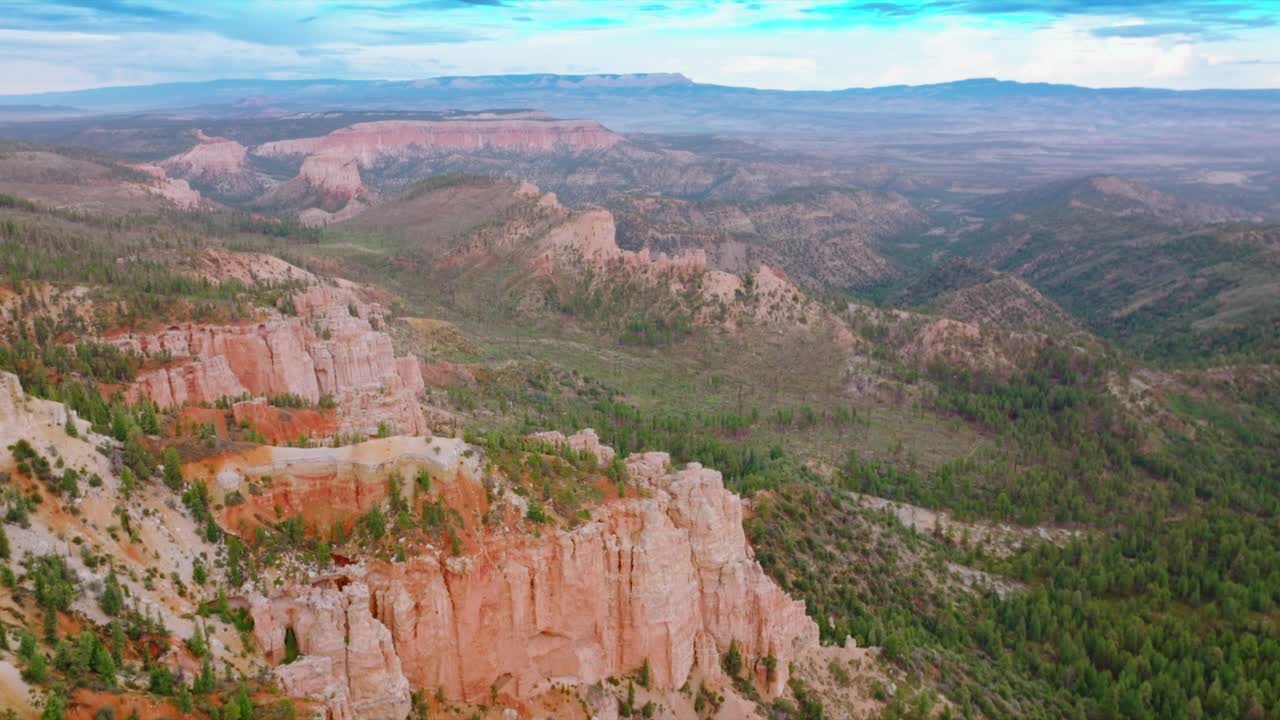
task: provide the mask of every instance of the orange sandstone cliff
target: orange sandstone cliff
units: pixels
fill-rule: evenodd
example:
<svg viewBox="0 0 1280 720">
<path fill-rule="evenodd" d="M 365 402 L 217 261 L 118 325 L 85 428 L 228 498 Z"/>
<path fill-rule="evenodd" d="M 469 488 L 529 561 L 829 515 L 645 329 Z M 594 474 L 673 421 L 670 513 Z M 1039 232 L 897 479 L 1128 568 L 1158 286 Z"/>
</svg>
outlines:
<svg viewBox="0 0 1280 720">
<path fill-rule="evenodd" d="M 629 482 L 639 494 L 601 503 L 578 526 L 527 526 L 524 503 L 470 446 L 457 439 L 398 437 L 339 448 L 262 448 L 188 470 L 215 474 L 217 493 L 240 492 L 247 502 L 225 509 L 222 523 L 233 531 L 298 511 L 315 527 L 346 522 L 388 498 L 388 475 L 411 476 L 417 467 L 430 470 L 432 495 L 459 513 L 467 540 L 460 548 L 415 547 L 406 561 L 367 559 L 246 591 L 258 647 L 276 667 L 274 673 L 288 694 L 321 700 L 335 719 L 399 720 L 407 714 L 413 689 L 468 702 L 500 701 L 514 705 L 557 687 L 586 687 L 649 665 L 654 691 L 673 691 L 692 679 L 723 685 L 719 656 L 735 641 L 758 687 L 770 697 L 785 690 L 790 662 L 818 644 L 817 628 L 800 602 L 790 598 L 763 573 L 743 535 L 741 500 L 725 488 L 719 473 L 696 464 L 671 472 L 666 453 L 637 454 L 627 459 Z M 286 665 L 286 635 L 296 642 L 299 657 Z M 593 437 L 579 434 L 569 444 L 600 448 Z M 249 488 L 269 476 L 269 490 Z"/>
<path fill-rule="evenodd" d="M 220 325 L 192 323 L 174 324 L 160 331 L 121 334 L 107 340 L 119 347 L 165 360 L 161 366 L 142 371 L 127 393 L 130 399 L 148 398 L 163 407 L 216 402 L 220 398 L 293 394 L 315 404 L 327 395 L 336 402 L 342 432 L 373 434 L 383 425 L 390 425 L 396 432 L 414 434 L 428 431 L 417 397 L 425 387 L 417 358 L 395 356 L 390 336 L 379 330 L 386 314 L 380 304 L 363 302 L 351 286 L 310 285 L 291 296 L 297 315 L 272 313 L 255 322 Z"/>
</svg>

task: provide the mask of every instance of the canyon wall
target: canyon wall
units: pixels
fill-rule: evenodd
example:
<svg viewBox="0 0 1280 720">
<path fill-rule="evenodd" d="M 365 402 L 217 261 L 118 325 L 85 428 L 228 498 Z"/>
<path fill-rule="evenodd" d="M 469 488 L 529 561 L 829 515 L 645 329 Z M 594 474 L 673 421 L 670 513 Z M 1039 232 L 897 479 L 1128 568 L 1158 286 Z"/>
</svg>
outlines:
<svg viewBox="0 0 1280 720">
<path fill-rule="evenodd" d="M 365 168 L 387 156 L 409 152 L 498 150 L 537 153 L 544 153 L 563 150 L 578 151 L 607 149 L 621 142 L 623 138 L 593 121 L 534 119 L 392 120 L 360 123 L 336 130 L 324 136 L 267 142 L 254 149 L 255 154 L 272 157 L 321 155 L 355 161 Z"/>
<path fill-rule="evenodd" d="M 147 398 L 164 407 L 212 403 L 223 397 L 267 396 L 291 393 L 313 404 L 330 395 L 337 405 L 340 432 L 374 434 L 381 424 L 389 424 L 398 433 L 415 434 L 428 431 L 417 397 L 425 387 L 417 359 L 395 356 L 390 337 L 378 329 L 386 316 L 380 304 L 363 302 L 349 286 L 312 285 L 291 296 L 297 315 L 273 314 L 256 322 L 219 325 L 186 322 L 153 332 L 129 333 L 106 338 L 118 347 L 162 359 L 162 365 L 141 371 L 126 395 L 132 400 Z"/>
<path fill-rule="evenodd" d="M 521 502 L 490 476 L 482 482 L 474 452 L 458 440 L 398 438 L 349 448 L 298 449 L 260 448 L 255 456 L 226 462 L 219 472 L 218 487 L 224 492 L 261 473 L 273 473 L 272 495 L 260 498 L 261 503 L 284 501 L 301 509 L 355 503 L 352 512 L 381 501 L 386 491 L 369 491 L 387 471 L 407 472 L 413 463 L 428 463 L 434 476 L 451 478 L 432 492 L 451 493 L 448 505 L 464 501 L 468 540 L 458 554 L 430 547 L 398 563 L 368 560 L 248 597 L 257 644 L 274 664 L 285 660 L 285 635 L 291 630 L 302 657 L 275 670 L 287 693 L 323 698 L 336 719 L 400 720 L 409 706 L 409 688 L 441 692 L 450 699 L 485 702 L 495 695 L 517 701 L 561 685 L 587 685 L 638 670 L 647 661 L 656 690 L 676 690 L 693 676 L 722 684 L 719 656 L 735 641 L 754 680 L 770 696 L 785 689 L 789 663 L 818 642 L 817 628 L 802 606 L 776 586 L 755 561 L 742 530 L 742 501 L 726 489 L 718 472 L 693 464 L 672 473 L 665 453 L 648 453 L 627 458 L 630 481 L 641 489 L 640 496 L 609 501 L 592 509 L 591 519 L 573 528 L 526 527 L 522 515 L 487 503 Z M 321 500 L 316 492 L 330 481 L 341 495 Z M 351 482 L 363 477 L 363 491 Z"/>
</svg>

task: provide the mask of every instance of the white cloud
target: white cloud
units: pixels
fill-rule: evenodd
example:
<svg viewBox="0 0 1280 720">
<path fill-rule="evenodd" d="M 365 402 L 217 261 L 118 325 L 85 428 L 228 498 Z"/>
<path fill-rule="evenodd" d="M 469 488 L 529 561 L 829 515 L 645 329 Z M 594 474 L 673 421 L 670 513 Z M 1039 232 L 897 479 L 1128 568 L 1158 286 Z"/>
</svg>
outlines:
<svg viewBox="0 0 1280 720">
<path fill-rule="evenodd" d="M 89 42 L 107 42 L 119 40 L 119 36 L 106 34 L 75 32 L 29 30 L 6 28 L 0 28 L 0 43 L 14 43 L 38 46 L 60 46 L 82 44 Z"/>
<path fill-rule="evenodd" d="M 315 38 L 292 45 L 232 39 L 214 32 L 143 33 L 50 32 L 0 29 L 0 94 L 121 84 L 228 77 L 336 77 L 405 79 L 444 74 L 493 74 L 522 72 L 683 72 L 698 81 L 771 88 L 828 89 L 901 83 L 918 84 L 990 76 L 1026 81 L 1064 82 L 1097 86 L 1148 85 L 1175 87 L 1280 87 L 1275 65 L 1241 62 L 1253 59 L 1275 60 L 1277 29 L 1240 30 L 1235 38 L 1143 37 L 1097 37 L 1094 28 L 1145 24 L 1144 17 L 1067 17 L 1036 28 L 955 17 L 896 26 L 832 27 L 818 24 L 763 30 L 750 25 L 763 19 L 738 3 L 722 3 L 704 12 L 629 16 L 627 24 L 586 31 L 562 28 L 475 25 L 486 39 L 469 42 L 418 44 L 365 42 L 357 36 L 335 40 L 317 30 Z M 804 21 L 803 13 L 786 4 L 773 9 L 773 20 Z M 582 12 L 581 6 L 552 0 L 549 6 Z"/>
<path fill-rule="evenodd" d="M 818 68 L 817 62 L 811 58 L 761 55 L 737 56 L 721 67 L 722 72 L 733 75 L 792 74 L 807 74 L 814 73 Z"/>
<path fill-rule="evenodd" d="M 1198 45 L 1181 38 L 1175 39 L 1160 37 L 1097 37 L 1090 32 L 1100 21 L 1084 18 L 1061 21 L 1028 34 L 1024 42 L 1029 46 L 1022 62 L 1010 66 L 1007 77 L 1020 80 L 1070 83 L 1101 86 L 1144 85 L 1182 86 L 1187 84 L 1195 70 L 1208 64 Z"/>
<path fill-rule="evenodd" d="M 17 94 L 47 92 L 77 89 L 98 84 L 98 77 L 76 68 L 65 65 L 33 60 L 0 60 L 0 92 Z"/>
</svg>

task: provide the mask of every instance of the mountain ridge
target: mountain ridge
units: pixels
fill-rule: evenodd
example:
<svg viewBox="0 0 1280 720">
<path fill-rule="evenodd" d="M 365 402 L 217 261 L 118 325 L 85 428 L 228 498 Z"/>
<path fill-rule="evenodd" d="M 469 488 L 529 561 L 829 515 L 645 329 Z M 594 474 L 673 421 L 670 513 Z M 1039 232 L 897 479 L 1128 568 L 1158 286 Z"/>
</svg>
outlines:
<svg viewBox="0 0 1280 720">
<path fill-rule="evenodd" d="M 315 93 L 341 88 L 472 91 L 492 89 L 651 90 L 666 88 L 681 91 L 705 89 L 718 91 L 792 95 L 907 95 L 932 96 L 959 95 L 984 96 L 1035 95 L 1068 96 L 1101 95 L 1114 97 L 1139 95 L 1143 98 L 1212 96 L 1238 98 L 1280 99 L 1280 90 L 1268 88 L 1205 88 L 1183 89 L 1140 86 L 1094 87 L 1063 83 L 1027 82 L 987 77 L 975 77 L 933 83 L 860 86 L 825 89 L 779 89 L 697 82 L 681 73 L 627 73 L 556 74 L 552 73 L 441 76 L 401 80 L 324 78 L 293 79 L 233 78 L 95 87 L 72 90 L 0 95 L 0 107 L 22 104 L 48 105 L 33 100 L 60 100 L 67 104 L 57 110 L 102 108 L 114 94 L 122 98 L 113 101 L 125 108 L 131 95 L 135 102 L 150 93 L 171 95 L 191 91 L 205 97 L 223 97 L 229 91 L 240 92 L 246 97 L 262 94 L 262 90 L 303 90 Z"/>
</svg>

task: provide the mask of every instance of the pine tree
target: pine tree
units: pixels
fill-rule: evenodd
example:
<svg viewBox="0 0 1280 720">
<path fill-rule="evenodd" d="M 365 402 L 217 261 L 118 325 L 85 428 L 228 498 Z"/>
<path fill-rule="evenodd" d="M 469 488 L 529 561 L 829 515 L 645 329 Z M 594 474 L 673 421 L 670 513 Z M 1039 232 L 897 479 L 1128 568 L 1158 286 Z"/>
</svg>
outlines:
<svg viewBox="0 0 1280 720">
<path fill-rule="evenodd" d="M 111 639 L 111 654 L 118 667 L 123 661 L 123 653 L 126 643 L 127 638 L 122 623 L 118 620 L 112 620 L 110 629 Z"/>
<path fill-rule="evenodd" d="M 211 692 L 214 688 L 216 680 L 211 662 L 206 656 L 202 663 L 200 672 L 193 681 L 192 689 L 195 694 L 203 694 Z"/>
<path fill-rule="evenodd" d="M 227 553 L 227 567 L 228 581 L 234 587 L 239 587 L 244 581 L 242 562 L 244 551 L 243 545 L 237 537 L 226 535 Z"/>
<path fill-rule="evenodd" d="M 109 573 L 106 579 L 103 591 L 99 598 L 99 604 L 104 613 L 113 617 L 117 616 L 123 608 L 123 594 L 116 575 L 113 568 Z"/>
<path fill-rule="evenodd" d="M 137 479 L 135 474 L 130 467 L 126 466 L 121 469 L 120 480 L 121 494 L 126 499 L 130 498 L 137 485 Z"/>
<path fill-rule="evenodd" d="M 299 657 L 300 652 L 296 635 L 294 630 L 291 626 L 286 628 L 284 642 L 285 653 L 283 661 L 286 664 L 291 663 Z"/>
<path fill-rule="evenodd" d="M 203 657 L 208 651 L 206 636 L 205 632 L 201 624 L 197 622 L 194 627 L 192 635 L 186 642 L 187 647 L 196 658 Z"/>
<path fill-rule="evenodd" d="M 164 467 L 163 478 L 166 486 L 175 491 L 183 489 L 183 479 L 181 469 L 182 462 L 180 456 L 175 448 L 171 447 L 164 451 L 162 462 Z"/>
<path fill-rule="evenodd" d="M 56 694 L 50 694 L 46 700 L 44 709 L 40 717 L 43 720 L 65 720 L 66 714 L 66 700 L 62 695 Z"/>
<path fill-rule="evenodd" d="M 742 667 L 742 659 L 735 639 L 732 639 L 729 647 L 723 659 L 723 668 L 728 676 L 733 679 L 739 678 Z"/>
<path fill-rule="evenodd" d="M 29 682 L 34 683 L 39 683 L 44 681 L 47 676 L 47 659 L 43 654 L 37 651 L 32 653 L 28 661 L 28 666 L 22 673 L 22 677 Z"/>
<path fill-rule="evenodd" d="M 116 678 L 117 668 L 111 654 L 101 643 L 97 643 L 94 647 L 91 667 L 95 673 L 99 675 L 108 686 L 115 686 L 116 682 Z"/>
</svg>

